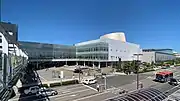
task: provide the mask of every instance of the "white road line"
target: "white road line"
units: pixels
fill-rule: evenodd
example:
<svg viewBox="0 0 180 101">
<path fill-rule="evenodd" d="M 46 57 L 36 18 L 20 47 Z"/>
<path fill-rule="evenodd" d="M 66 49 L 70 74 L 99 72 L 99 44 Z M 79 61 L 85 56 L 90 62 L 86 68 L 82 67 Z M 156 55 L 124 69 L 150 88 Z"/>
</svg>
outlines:
<svg viewBox="0 0 180 101">
<path fill-rule="evenodd" d="M 74 88 L 75 87 L 79 87 L 77 86 L 82 87 L 82 84 L 75 84 L 75 85 L 64 86 L 56 87 L 53 88 L 57 89 L 68 89 L 68 87 L 70 87 Z M 70 89 L 71 89 L 72 88 L 70 88 Z"/>
<path fill-rule="evenodd" d="M 39 74 L 39 77 L 43 79 L 45 81 L 49 81 L 47 80 Z"/>
<path fill-rule="evenodd" d="M 54 99 L 56 100 L 68 97 L 72 97 L 77 96 L 77 94 L 75 95 L 74 93 L 73 95 L 60 97 Z"/>
<path fill-rule="evenodd" d="M 76 93 L 87 91 L 91 90 L 89 89 L 84 89 L 86 90 L 75 91 L 77 92 L 72 92 L 64 94 L 54 96 L 48 97 L 50 98 L 54 98 L 64 96 L 71 94 Z"/>
<path fill-rule="evenodd" d="M 101 95 L 108 93 L 110 92 L 108 91 L 106 92 L 100 93 L 93 95 L 85 97 L 83 97 L 72 101 L 77 101 L 86 99 L 90 99 L 89 98 Z"/>
<path fill-rule="evenodd" d="M 86 88 L 83 86 L 79 86 L 81 87 L 77 87 L 68 89 L 65 88 L 61 89 L 56 89 L 58 90 L 62 90 L 62 91 L 66 90 L 64 91 L 71 90 L 72 90 L 80 88 Z"/>
<path fill-rule="evenodd" d="M 21 99 L 28 98 L 32 97 L 30 96 L 26 96 L 28 97 L 24 97 L 12 99 L 8 100 L 9 101 L 17 101 Z M 31 96 L 35 96 L 37 95 L 33 95 Z"/>
<path fill-rule="evenodd" d="M 119 95 L 112 97 L 102 100 L 102 101 L 106 101 L 106 100 L 115 98 L 121 96 L 125 95 L 126 94 L 122 94 L 120 95 Z M 129 92 L 127 93 L 130 93 L 135 91 L 137 90 L 133 90 Z"/>
<path fill-rule="evenodd" d="M 98 90 L 94 88 L 84 84 L 82 85 L 84 86 L 95 91 L 96 91 Z"/>
</svg>

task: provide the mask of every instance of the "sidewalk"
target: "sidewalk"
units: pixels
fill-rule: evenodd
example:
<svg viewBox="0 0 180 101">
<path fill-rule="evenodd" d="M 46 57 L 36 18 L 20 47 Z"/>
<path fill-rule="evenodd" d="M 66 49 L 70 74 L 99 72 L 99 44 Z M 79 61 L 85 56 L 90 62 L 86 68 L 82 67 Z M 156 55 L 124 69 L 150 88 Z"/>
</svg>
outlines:
<svg viewBox="0 0 180 101">
<path fill-rule="evenodd" d="M 180 89 L 178 90 L 172 94 L 168 96 L 169 97 L 162 101 L 170 101 L 168 100 L 176 101 L 180 101 Z"/>
</svg>

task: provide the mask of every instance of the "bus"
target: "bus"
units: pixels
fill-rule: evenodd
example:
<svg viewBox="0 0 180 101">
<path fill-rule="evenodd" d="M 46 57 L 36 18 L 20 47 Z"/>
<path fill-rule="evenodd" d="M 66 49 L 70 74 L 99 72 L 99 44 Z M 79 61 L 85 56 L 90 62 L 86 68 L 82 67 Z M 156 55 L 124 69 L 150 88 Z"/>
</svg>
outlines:
<svg viewBox="0 0 180 101">
<path fill-rule="evenodd" d="M 164 71 L 156 73 L 156 76 L 155 81 L 162 82 L 166 82 L 170 80 L 170 78 L 173 78 L 173 72 L 167 71 Z"/>
</svg>

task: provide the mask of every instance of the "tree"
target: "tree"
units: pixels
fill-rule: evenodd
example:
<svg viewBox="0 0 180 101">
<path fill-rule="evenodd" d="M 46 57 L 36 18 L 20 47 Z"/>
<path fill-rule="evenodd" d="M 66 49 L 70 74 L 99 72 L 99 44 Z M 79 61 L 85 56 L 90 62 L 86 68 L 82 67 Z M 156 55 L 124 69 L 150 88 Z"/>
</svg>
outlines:
<svg viewBox="0 0 180 101">
<path fill-rule="evenodd" d="M 132 72 L 132 62 L 128 61 L 126 61 L 125 63 L 124 61 L 123 71 L 124 73 L 129 74 Z"/>
</svg>

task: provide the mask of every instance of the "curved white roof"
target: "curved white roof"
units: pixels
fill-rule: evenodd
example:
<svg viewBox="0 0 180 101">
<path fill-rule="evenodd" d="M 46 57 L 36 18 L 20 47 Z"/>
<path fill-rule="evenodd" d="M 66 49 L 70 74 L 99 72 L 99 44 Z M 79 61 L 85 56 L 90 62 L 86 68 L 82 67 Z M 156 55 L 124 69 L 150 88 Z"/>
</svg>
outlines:
<svg viewBox="0 0 180 101">
<path fill-rule="evenodd" d="M 106 34 L 100 37 L 100 39 L 109 38 L 107 39 L 119 40 L 125 42 L 126 42 L 126 38 L 124 33 L 122 32 L 116 32 L 114 33 Z"/>
</svg>

